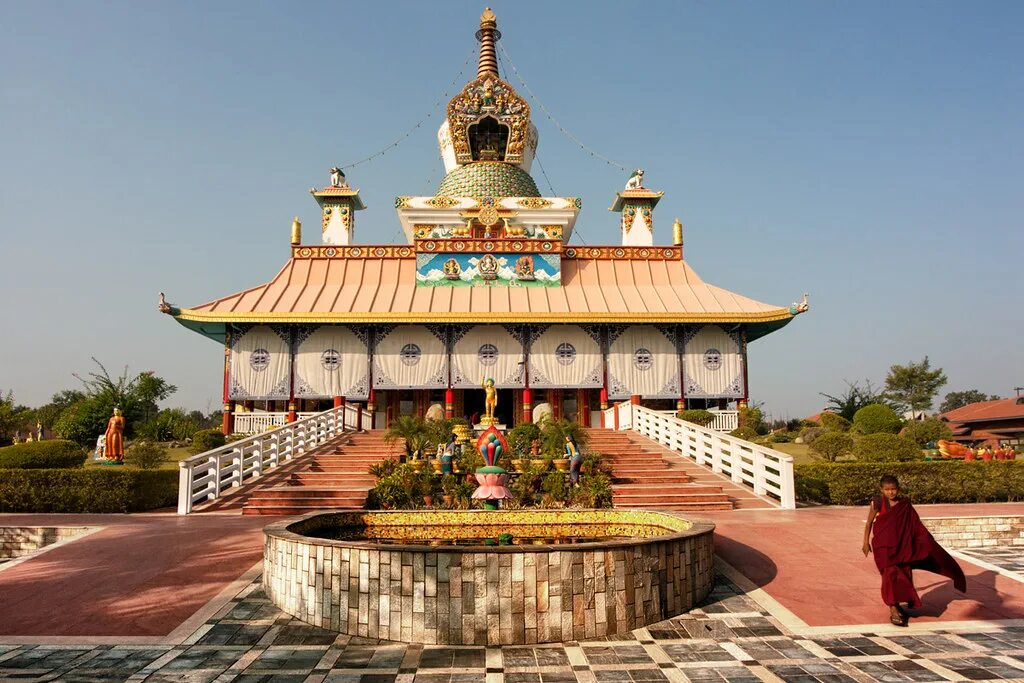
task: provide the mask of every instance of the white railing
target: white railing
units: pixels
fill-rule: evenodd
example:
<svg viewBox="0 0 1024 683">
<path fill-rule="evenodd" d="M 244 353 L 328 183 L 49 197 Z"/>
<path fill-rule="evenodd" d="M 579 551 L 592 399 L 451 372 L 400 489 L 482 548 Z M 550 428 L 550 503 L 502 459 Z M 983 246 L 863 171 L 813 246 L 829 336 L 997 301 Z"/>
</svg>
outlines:
<svg viewBox="0 0 1024 683">
<path fill-rule="evenodd" d="M 728 433 L 738 428 L 739 424 L 738 419 L 739 411 L 711 411 L 715 418 L 707 427 L 715 431 Z"/>
<path fill-rule="evenodd" d="M 738 411 L 724 410 L 711 410 L 709 411 L 714 417 L 713 421 L 707 427 L 713 430 L 720 432 L 730 432 L 738 428 Z M 674 416 L 678 413 L 674 410 L 660 410 L 655 412 L 665 415 Z"/>
<path fill-rule="evenodd" d="M 233 434 L 257 434 L 273 427 L 278 427 L 287 424 L 288 412 L 235 412 L 233 416 Z M 318 414 L 314 412 L 301 412 L 296 414 L 299 420 Z"/>
<path fill-rule="evenodd" d="M 227 444 L 179 462 L 178 514 L 189 514 L 195 505 L 217 499 L 233 488 L 237 487 L 318 446 L 342 432 L 372 428 L 372 415 L 360 406 L 348 404 L 319 413 L 315 413 L 289 424 Z"/>
<path fill-rule="evenodd" d="M 615 424 L 614 410 L 619 412 L 618 426 L 619 430 L 630 429 L 677 452 L 701 465 L 709 466 L 714 472 L 726 475 L 735 483 L 751 487 L 756 495 L 776 498 L 782 508 L 795 509 L 795 488 L 792 457 L 775 450 L 681 420 L 638 405 L 617 404 L 605 411 L 605 426 L 613 429 Z M 624 424 L 623 413 L 629 415 Z"/>
</svg>

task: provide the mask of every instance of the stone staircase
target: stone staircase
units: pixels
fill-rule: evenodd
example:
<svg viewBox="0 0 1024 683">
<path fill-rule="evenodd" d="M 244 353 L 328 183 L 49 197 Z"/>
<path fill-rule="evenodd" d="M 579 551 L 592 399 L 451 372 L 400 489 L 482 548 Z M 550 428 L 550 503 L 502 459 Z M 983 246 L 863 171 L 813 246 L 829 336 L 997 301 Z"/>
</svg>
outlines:
<svg viewBox="0 0 1024 683">
<path fill-rule="evenodd" d="M 254 485 L 241 506 L 243 515 L 295 515 L 317 510 L 362 509 L 365 505 L 367 493 L 374 485 L 375 479 L 369 472 L 369 466 L 386 458 L 397 458 L 404 450 L 402 443 L 388 444 L 384 442 L 384 430 L 373 430 L 365 432 L 344 434 L 313 452 L 309 458 L 301 458 L 300 463 L 268 486 Z"/>
<path fill-rule="evenodd" d="M 634 432 L 595 428 L 587 430 L 589 437 L 588 449 L 602 453 L 612 470 L 613 486 L 613 503 L 614 507 L 686 511 L 721 510 L 774 507 L 771 503 L 754 495 L 752 491 L 734 483 L 727 478 L 689 460 L 651 440 Z"/>
</svg>

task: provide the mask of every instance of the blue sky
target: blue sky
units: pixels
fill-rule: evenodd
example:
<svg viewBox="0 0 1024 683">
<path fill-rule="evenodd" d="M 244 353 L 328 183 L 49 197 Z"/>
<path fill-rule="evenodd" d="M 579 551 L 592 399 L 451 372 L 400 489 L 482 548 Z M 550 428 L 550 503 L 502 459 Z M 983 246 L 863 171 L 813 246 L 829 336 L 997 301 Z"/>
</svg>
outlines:
<svg viewBox="0 0 1024 683">
<path fill-rule="evenodd" d="M 1024 253 L 1024 4 L 1016 2 L 784 3 L 588 3 L 494 2 L 505 47 L 540 102 L 572 133 L 601 154 L 647 172 L 646 184 L 667 193 L 656 211 L 656 241 L 670 243 L 673 216 L 686 224 L 685 257 L 707 281 L 782 306 L 811 292 L 811 312 L 750 347 L 751 394 L 777 416 L 802 416 L 822 407 L 818 391 L 840 392 L 844 379 L 882 381 L 889 364 L 929 357 L 949 374 L 948 390 L 971 388 L 1007 395 L 1024 382 L 1024 315 L 1021 258 Z M 268 280 L 287 259 L 289 222 L 297 214 L 309 229 L 320 222 L 307 188 L 328 182 L 328 167 L 370 156 L 430 115 L 399 147 L 347 173 L 369 208 L 358 216 L 357 242 L 401 240 L 392 202 L 395 195 L 432 194 L 442 176 L 434 137 L 449 88 L 470 55 L 482 3 L 7 2 L 0 32 L 0 282 L 1 287 L 0 389 L 12 388 L 19 402 L 36 405 L 89 369 L 94 355 L 112 368 L 153 369 L 181 388 L 169 404 L 213 410 L 220 403 L 222 349 L 155 312 L 159 290 L 179 305 L 194 305 Z M 556 194 L 584 197 L 577 231 L 589 244 L 618 242 L 615 216 L 606 210 L 626 176 L 584 152 L 557 130 L 534 103 L 534 119 L 542 137 L 538 155 Z M 535 163 L 534 175 L 544 194 L 550 186 Z"/>
</svg>

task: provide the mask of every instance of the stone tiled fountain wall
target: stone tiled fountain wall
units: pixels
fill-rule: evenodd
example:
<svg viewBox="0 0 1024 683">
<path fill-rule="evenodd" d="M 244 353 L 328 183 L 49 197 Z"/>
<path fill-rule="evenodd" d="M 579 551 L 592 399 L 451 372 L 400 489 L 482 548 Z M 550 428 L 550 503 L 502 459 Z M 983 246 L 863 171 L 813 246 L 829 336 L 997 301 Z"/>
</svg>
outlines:
<svg viewBox="0 0 1024 683">
<path fill-rule="evenodd" d="M 593 513 L 631 527 L 647 523 L 669 524 L 664 536 L 569 546 L 505 546 L 468 549 L 378 545 L 366 542 L 332 541 L 292 534 L 318 519 L 312 515 L 297 523 L 280 523 L 267 528 L 264 558 L 264 584 L 271 600 L 281 609 L 309 623 L 351 635 L 432 644 L 521 644 L 578 640 L 625 632 L 686 612 L 704 598 L 713 586 L 713 525 L 659 513 L 624 511 L 597 511 Z M 512 516 L 500 529 L 515 532 L 516 522 L 539 523 L 527 513 L 462 512 L 441 515 L 473 515 L 476 524 L 480 514 Z M 567 525 L 588 511 L 538 512 Z M 354 518 L 400 519 L 409 513 L 350 513 Z M 418 513 L 411 523 L 420 524 L 424 513 Z"/>
</svg>

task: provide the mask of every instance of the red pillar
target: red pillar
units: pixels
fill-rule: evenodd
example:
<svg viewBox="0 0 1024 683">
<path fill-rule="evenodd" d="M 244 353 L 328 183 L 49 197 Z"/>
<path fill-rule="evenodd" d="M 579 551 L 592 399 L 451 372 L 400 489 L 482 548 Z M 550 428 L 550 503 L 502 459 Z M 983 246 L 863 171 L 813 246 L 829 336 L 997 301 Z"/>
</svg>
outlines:
<svg viewBox="0 0 1024 683">
<path fill-rule="evenodd" d="M 641 395 L 631 395 L 630 398 L 630 403 L 633 405 L 640 405 L 641 401 Z"/>
<path fill-rule="evenodd" d="M 562 418 L 562 389 L 552 389 L 548 392 L 552 410 L 552 415 L 553 419 L 558 420 Z"/>
<path fill-rule="evenodd" d="M 615 404 L 613 411 L 613 429 L 618 431 L 619 427 L 619 405 Z"/>
<path fill-rule="evenodd" d="M 602 422 L 601 426 L 605 429 L 611 427 L 605 423 L 606 419 L 604 411 L 608 409 L 609 405 L 608 400 L 608 393 L 606 387 L 602 387 L 599 394 L 600 408 L 602 412 L 601 417 Z"/>
<path fill-rule="evenodd" d="M 525 424 L 532 423 L 532 390 L 528 387 L 523 388 L 523 394 L 522 417 Z"/>
<path fill-rule="evenodd" d="M 742 351 L 743 373 L 744 389 L 743 398 L 738 402 L 737 407 L 739 408 L 747 406 L 749 401 L 748 368 L 746 334 L 745 329 L 742 334 Z"/>
<path fill-rule="evenodd" d="M 233 432 L 233 405 L 229 398 L 230 347 L 229 336 L 226 332 L 225 338 L 223 381 L 222 385 L 223 401 L 222 433 L 226 436 Z"/>
<path fill-rule="evenodd" d="M 587 389 L 577 389 L 577 418 L 581 425 L 585 427 L 591 427 L 590 422 L 589 397 Z"/>
<path fill-rule="evenodd" d="M 344 397 L 340 396 L 333 396 L 333 407 L 338 408 L 344 406 L 345 401 Z"/>
<path fill-rule="evenodd" d="M 454 392 L 452 388 L 448 387 L 445 392 L 445 417 L 449 419 L 454 418 Z"/>
</svg>

